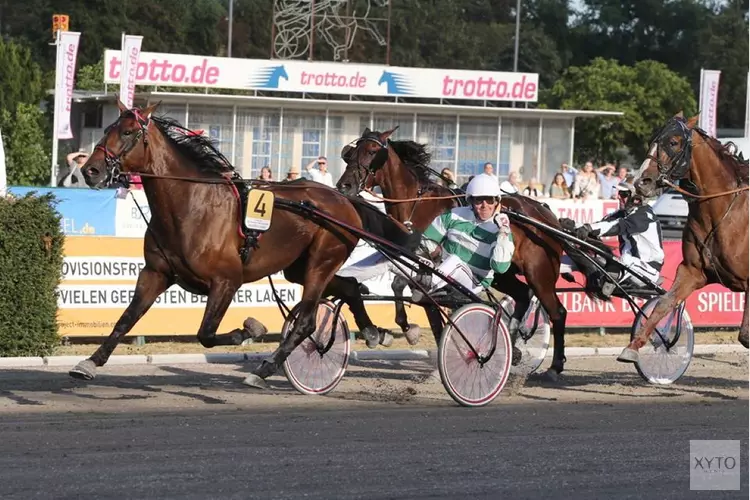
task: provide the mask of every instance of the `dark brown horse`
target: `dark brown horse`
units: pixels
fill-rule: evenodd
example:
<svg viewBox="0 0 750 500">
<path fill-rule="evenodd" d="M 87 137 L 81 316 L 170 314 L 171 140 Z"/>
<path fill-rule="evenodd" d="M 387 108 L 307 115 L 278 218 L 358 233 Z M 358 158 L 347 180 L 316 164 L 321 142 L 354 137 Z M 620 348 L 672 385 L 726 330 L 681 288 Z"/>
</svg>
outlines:
<svg viewBox="0 0 750 500">
<path fill-rule="evenodd" d="M 141 176 L 151 215 L 144 241 L 145 266 L 139 275 L 133 298 L 108 337 L 90 358 L 82 362 L 69 373 L 76 378 L 93 379 L 96 368 L 105 364 L 120 340 L 149 309 L 160 294 L 174 283 L 193 293 L 208 296 L 205 312 L 197 336 L 203 346 L 234 345 L 265 333 L 265 327 L 256 321 L 246 321 L 246 327 L 222 334 L 215 333 L 238 288 L 244 283 L 253 282 L 282 270 L 288 280 L 303 285 L 300 317 L 269 361 L 263 361 L 245 381 L 248 385 L 265 386 L 263 380 L 274 373 L 298 344 L 315 330 L 317 304 L 322 295 L 357 297 L 348 288 L 358 286 L 333 275 L 347 259 L 359 239 L 349 233 L 316 223 L 287 208 L 275 206 L 270 228 L 254 241 L 248 241 L 242 205 L 246 200 L 247 188 L 245 183 L 206 137 L 191 134 L 172 120 L 151 116 L 158 103 L 143 109 L 128 110 L 118 101 L 121 113 L 116 122 L 111 125 L 82 169 L 85 180 L 90 187 L 101 187 L 120 174 L 137 173 Z M 369 229 L 366 221 L 372 209 L 318 183 L 303 180 L 290 183 L 262 183 L 260 187 L 273 193 L 277 199 L 312 202 L 319 209 L 356 228 Z M 361 302 L 348 304 L 365 323 L 359 326 L 365 337 L 376 345 L 379 334 L 370 321 Z M 381 235 L 392 240 L 406 234 L 381 216 Z M 247 245 L 256 243 L 254 250 Z"/>
<path fill-rule="evenodd" d="M 391 141 L 389 137 L 395 129 L 380 133 L 366 129 L 354 146 L 345 147 L 341 157 L 347 162 L 347 168 L 337 185 L 338 189 L 351 196 L 361 192 L 364 187 L 379 185 L 386 200 L 386 211 L 397 220 L 410 225 L 420 234 L 441 213 L 458 205 L 454 192 L 429 180 L 429 155 L 423 145 L 410 141 Z M 521 223 L 511 222 L 515 248 L 511 269 L 502 275 L 496 275 L 492 287 L 514 298 L 516 305 L 509 329 L 515 342 L 521 319 L 528 308 L 533 295 L 537 296 L 552 322 L 554 338 L 553 362 L 546 374 L 555 381 L 565 365 L 564 338 L 566 311 L 555 292 L 564 244 L 535 227 Z M 502 198 L 502 206 L 523 214 L 559 230 L 560 224 L 553 212 L 540 202 L 524 196 L 509 195 Z M 433 332 L 437 337 L 436 325 L 430 319 Z M 525 276 L 526 284 L 517 278 L 517 274 Z"/>
<path fill-rule="evenodd" d="M 748 162 L 739 158 L 718 141 L 696 126 L 698 116 L 686 120 L 680 113 L 668 121 L 656 135 L 635 182 L 636 190 L 645 197 L 652 197 L 659 187 L 668 186 L 680 191 L 689 203 L 689 213 L 683 236 L 682 252 L 683 260 L 677 269 L 675 280 L 669 292 L 660 298 L 648 320 L 617 359 L 623 362 L 637 362 L 639 349 L 647 342 L 658 323 L 693 292 L 709 284 L 721 284 L 733 292 L 745 292 L 745 307 L 738 339 L 743 346 L 748 347 L 748 226 Z"/>
</svg>

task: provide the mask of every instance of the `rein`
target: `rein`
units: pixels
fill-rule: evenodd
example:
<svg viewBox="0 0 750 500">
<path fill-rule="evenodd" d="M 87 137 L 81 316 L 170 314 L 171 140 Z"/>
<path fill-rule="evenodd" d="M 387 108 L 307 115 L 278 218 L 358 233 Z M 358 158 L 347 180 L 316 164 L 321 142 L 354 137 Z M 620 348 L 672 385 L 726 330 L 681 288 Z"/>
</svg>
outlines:
<svg viewBox="0 0 750 500">
<path fill-rule="evenodd" d="M 378 194 L 367 188 L 363 190 L 384 202 L 393 203 L 416 202 L 420 201 L 431 200 L 443 200 L 464 198 L 466 195 L 464 194 L 460 195 L 442 196 L 420 197 L 414 198 L 398 199 L 394 199 L 386 198 Z"/>
<path fill-rule="evenodd" d="M 736 189 L 713 194 L 705 195 L 699 195 L 691 193 L 683 189 L 677 185 L 667 180 L 663 180 L 662 183 L 667 186 L 668 186 L 683 195 L 696 199 L 702 200 L 715 198 L 747 191 L 750 187 L 748 186 L 743 187 Z"/>
</svg>

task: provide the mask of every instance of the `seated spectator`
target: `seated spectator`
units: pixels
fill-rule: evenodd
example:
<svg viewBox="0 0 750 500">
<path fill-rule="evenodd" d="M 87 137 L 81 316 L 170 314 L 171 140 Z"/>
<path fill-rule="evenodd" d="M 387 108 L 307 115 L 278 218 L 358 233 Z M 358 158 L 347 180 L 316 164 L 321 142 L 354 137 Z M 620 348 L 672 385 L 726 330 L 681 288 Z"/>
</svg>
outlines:
<svg viewBox="0 0 750 500">
<path fill-rule="evenodd" d="M 500 183 L 500 189 L 503 194 L 511 194 L 518 193 L 520 188 L 519 181 L 519 174 L 513 170 L 509 175 L 507 180 Z"/>
<path fill-rule="evenodd" d="M 544 196 L 543 189 L 537 189 L 538 182 L 536 178 L 531 178 L 529 184 L 523 189 L 522 194 L 529 197 L 534 198 L 540 198 Z"/>
<path fill-rule="evenodd" d="M 269 166 L 265 166 L 261 168 L 260 173 L 258 177 L 259 180 L 269 181 L 273 181 L 272 172 L 270 167 Z"/>
<path fill-rule="evenodd" d="M 548 192 L 549 196 L 554 199 L 567 199 L 571 198 L 571 192 L 570 188 L 567 184 L 563 173 L 556 173 Z"/>
<path fill-rule="evenodd" d="M 287 173 L 287 177 L 283 180 L 288 181 L 292 181 L 298 179 L 300 176 L 300 171 L 297 167 L 292 167 Z"/>
<path fill-rule="evenodd" d="M 437 182 L 445 187 L 452 188 L 456 187 L 454 178 L 453 173 L 450 169 L 444 168 L 441 172 L 441 176 L 448 180 L 440 179 L 439 178 Z"/>
<path fill-rule="evenodd" d="M 58 186 L 67 187 L 73 187 L 86 188 L 87 186 L 81 171 L 81 167 L 84 165 L 88 158 L 88 155 L 82 151 L 77 151 L 67 155 L 66 160 L 68 167 L 68 172 L 58 184 Z"/>
<path fill-rule="evenodd" d="M 615 166 L 611 164 L 607 164 L 597 169 L 598 179 L 601 186 L 601 195 L 602 199 L 616 199 L 617 195 L 616 186 L 620 183 L 620 179 L 614 175 L 615 170 Z"/>
<path fill-rule="evenodd" d="M 486 162 L 483 168 L 483 173 L 486 175 L 493 176 L 491 177 L 496 177 L 495 170 L 494 166 L 490 162 Z"/>
<path fill-rule="evenodd" d="M 576 175 L 576 179 L 574 183 L 573 194 L 573 198 L 585 201 L 591 199 L 599 199 L 601 192 L 601 187 L 598 180 L 597 174 L 594 170 L 593 163 L 589 161 L 585 163 L 585 164 L 581 172 Z"/>
</svg>

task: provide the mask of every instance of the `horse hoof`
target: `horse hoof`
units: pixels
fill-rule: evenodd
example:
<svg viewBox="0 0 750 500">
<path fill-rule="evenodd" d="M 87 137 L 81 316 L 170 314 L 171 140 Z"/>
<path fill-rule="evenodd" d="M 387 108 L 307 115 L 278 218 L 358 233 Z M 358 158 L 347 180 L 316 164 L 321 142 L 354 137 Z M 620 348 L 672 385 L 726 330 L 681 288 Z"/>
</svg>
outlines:
<svg viewBox="0 0 750 500">
<path fill-rule="evenodd" d="M 551 368 L 549 368 L 545 373 L 545 379 L 551 382 L 556 383 L 559 381 L 559 374 L 555 369 Z"/>
<path fill-rule="evenodd" d="M 617 361 L 625 363 L 638 363 L 638 353 L 636 350 L 626 347 L 617 358 Z"/>
<path fill-rule="evenodd" d="M 366 342 L 367 347 L 371 349 L 375 349 L 379 345 L 380 341 L 380 332 L 374 327 L 366 327 L 362 329 L 361 334 Z"/>
<path fill-rule="evenodd" d="M 738 340 L 744 348 L 749 348 L 748 332 L 744 332 L 744 336 L 741 332 L 738 336 Z"/>
<path fill-rule="evenodd" d="M 249 316 L 243 323 L 243 329 L 249 334 L 251 339 L 258 340 L 262 338 L 266 335 L 268 331 L 266 327 L 261 323 L 257 320 Z"/>
<path fill-rule="evenodd" d="M 87 359 L 82 361 L 77 365 L 69 371 L 69 375 L 74 378 L 81 380 L 89 381 L 94 379 L 96 375 L 95 371 L 96 367 L 95 363 L 91 359 Z"/>
<path fill-rule="evenodd" d="M 521 350 L 517 347 L 513 345 L 512 357 L 512 361 L 511 365 L 516 366 L 521 362 L 522 358 L 522 354 Z"/>
<path fill-rule="evenodd" d="M 394 339 L 393 335 L 389 332 L 387 331 L 383 331 L 382 334 L 379 344 L 385 347 L 389 347 L 393 344 Z"/>
<path fill-rule="evenodd" d="M 249 374 L 243 381 L 243 384 L 254 388 L 261 389 L 265 390 L 269 388 L 269 387 L 266 381 L 257 375 L 253 374 Z"/>
<path fill-rule="evenodd" d="M 409 345 L 417 345 L 420 339 L 421 329 L 418 325 L 414 324 L 409 324 L 409 327 L 404 334 Z"/>
</svg>

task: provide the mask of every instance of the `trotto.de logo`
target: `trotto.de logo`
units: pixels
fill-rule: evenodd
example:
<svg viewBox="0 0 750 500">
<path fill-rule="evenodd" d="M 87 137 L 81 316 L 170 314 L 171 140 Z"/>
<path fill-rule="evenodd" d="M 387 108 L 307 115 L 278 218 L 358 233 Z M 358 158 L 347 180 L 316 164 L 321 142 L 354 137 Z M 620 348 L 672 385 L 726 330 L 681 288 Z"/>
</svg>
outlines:
<svg viewBox="0 0 750 500">
<path fill-rule="evenodd" d="M 208 58 L 200 58 L 193 64 L 172 63 L 167 59 L 154 56 L 147 56 L 146 53 L 141 53 L 136 72 L 136 80 L 146 80 L 166 84 L 199 85 L 203 84 L 214 85 L 220 80 L 220 67 L 210 64 Z M 119 80 L 122 62 L 119 56 L 111 55 L 109 62 L 109 78 Z"/>
</svg>

